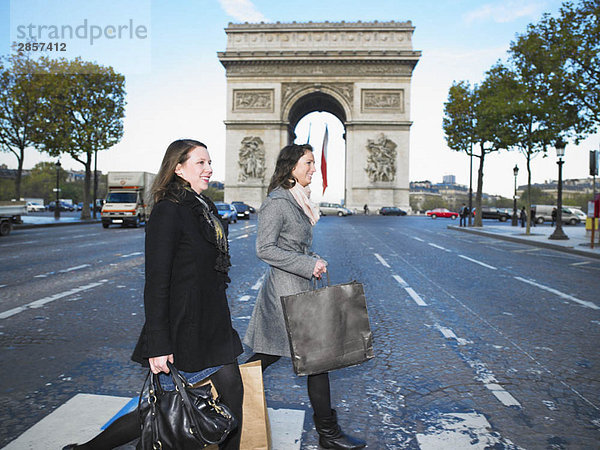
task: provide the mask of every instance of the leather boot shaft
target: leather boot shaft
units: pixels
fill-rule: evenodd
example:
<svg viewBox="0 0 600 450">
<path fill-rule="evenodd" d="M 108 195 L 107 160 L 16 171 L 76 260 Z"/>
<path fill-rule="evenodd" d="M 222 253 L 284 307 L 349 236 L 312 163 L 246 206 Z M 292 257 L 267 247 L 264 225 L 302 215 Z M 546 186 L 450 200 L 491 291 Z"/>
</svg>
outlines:
<svg viewBox="0 0 600 450">
<path fill-rule="evenodd" d="M 366 442 L 348 435 L 343 432 L 338 424 L 336 411 L 332 409 L 330 417 L 322 417 L 320 418 L 313 415 L 313 417 L 317 431 L 319 435 L 319 443 L 321 447 L 328 449 L 350 450 L 355 449 L 360 449 L 366 447 Z"/>
</svg>

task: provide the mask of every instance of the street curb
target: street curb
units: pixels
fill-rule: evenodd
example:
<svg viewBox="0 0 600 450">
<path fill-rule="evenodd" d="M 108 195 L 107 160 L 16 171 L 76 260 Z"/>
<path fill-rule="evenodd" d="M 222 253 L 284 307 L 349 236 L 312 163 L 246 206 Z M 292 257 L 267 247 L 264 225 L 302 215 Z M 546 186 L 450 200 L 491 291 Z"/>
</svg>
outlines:
<svg viewBox="0 0 600 450">
<path fill-rule="evenodd" d="M 31 224 L 23 224 L 13 225 L 13 230 L 18 230 L 39 228 L 52 227 L 68 226 L 72 225 L 91 224 L 97 224 L 101 223 L 101 220 L 85 220 L 87 221 L 80 220 L 82 221 L 59 222 L 53 223 Z"/>
<path fill-rule="evenodd" d="M 546 248 L 567 253 L 598 259 L 600 259 L 600 253 L 593 253 L 589 251 L 581 250 L 571 247 L 567 247 L 547 242 L 532 241 L 511 236 L 490 232 L 488 232 L 471 228 L 448 225 L 447 228 L 452 230 L 465 232 L 507 241 L 519 243 L 532 246 Z"/>
</svg>

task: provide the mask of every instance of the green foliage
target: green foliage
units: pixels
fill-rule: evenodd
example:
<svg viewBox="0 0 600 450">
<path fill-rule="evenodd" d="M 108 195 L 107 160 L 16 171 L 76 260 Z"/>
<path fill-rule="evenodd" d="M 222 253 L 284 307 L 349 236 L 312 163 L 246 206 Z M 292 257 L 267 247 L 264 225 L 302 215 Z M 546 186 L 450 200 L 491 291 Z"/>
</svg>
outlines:
<svg viewBox="0 0 600 450">
<path fill-rule="evenodd" d="M 36 124 L 34 139 L 37 147 L 53 156 L 58 156 L 62 153 L 67 153 L 74 159 L 82 164 L 85 169 L 82 218 L 90 218 L 89 204 L 91 200 L 90 187 L 92 176 L 92 165 L 95 153 L 109 148 L 119 142 L 123 134 L 123 122 L 125 103 L 125 79 L 123 75 L 116 73 L 113 69 L 77 59 L 70 61 L 63 59 L 55 60 L 41 58 L 40 63 L 47 74 L 42 90 L 42 118 Z"/>
<path fill-rule="evenodd" d="M 453 150 L 460 151 L 470 154 L 475 136 L 475 94 L 469 83 L 465 81 L 455 81 L 450 88 L 448 94 L 448 99 L 444 106 L 443 128 L 448 146 Z"/>
<path fill-rule="evenodd" d="M 221 190 L 211 186 L 210 185 L 207 189 L 202 192 L 205 195 L 210 198 L 213 202 L 224 201 L 224 190 Z"/>
</svg>

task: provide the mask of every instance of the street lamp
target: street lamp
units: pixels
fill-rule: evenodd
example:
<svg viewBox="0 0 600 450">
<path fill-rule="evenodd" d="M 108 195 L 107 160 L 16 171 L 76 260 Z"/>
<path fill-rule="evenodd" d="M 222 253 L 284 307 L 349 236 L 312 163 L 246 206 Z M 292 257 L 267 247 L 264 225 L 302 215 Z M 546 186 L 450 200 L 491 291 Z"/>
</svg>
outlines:
<svg viewBox="0 0 600 450">
<path fill-rule="evenodd" d="M 56 182 L 56 199 L 54 213 L 54 218 L 57 220 L 61 219 L 60 218 L 60 205 L 59 201 L 60 195 L 60 187 L 59 174 L 61 166 L 61 164 L 59 160 L 55 163 L 57 169 Z"/>
<path fill-rule="evenodd" d="M 555 145 L 558 161 L 557 160 L 559 179 L 558 177 L 557 200 L 557 214 L 556 219 L 557 219 L 555 231 L 549 237 L 549 239 L 556 240 L 567 240 L 569 239 L 563 231 L 562 226 L 562 166 L 564 163 L 563 159 L 565 152 L 565 148 L 566 144 L 560 139 Z"/>
<path fill-rule="evenodd" d="M 514 186 L 513 205 L 512 226 L 517 226 L 518 222 L 517 215 L 517 177 L 519 169 L 517 165 L 513 168 L 514 178 Z"/>
</svg>

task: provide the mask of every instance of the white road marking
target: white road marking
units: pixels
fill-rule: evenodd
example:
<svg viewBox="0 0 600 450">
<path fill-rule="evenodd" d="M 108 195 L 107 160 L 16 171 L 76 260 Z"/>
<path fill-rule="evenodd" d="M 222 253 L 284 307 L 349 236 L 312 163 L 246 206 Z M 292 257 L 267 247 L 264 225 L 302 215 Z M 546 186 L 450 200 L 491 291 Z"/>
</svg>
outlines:
<svg viewBox="0 0 600 450">
<path fill-rule="evenodd" d="M 0 285 L 0 288 L 6 287 L 8 285 Z"/>
<path fill-rule="evenodd" d="M 393 275 L 393 277 L 411 297 L 419 306 L 427 306 L 427 305 L 417 293 L 399 276 L 397 275 Z"/>
<path fill-rule="evenodd" d="M 251 296 L 247 295 L 245 295 L 241 297 L 240 296 L 239 301 L 243 302 L 247 301 L 251 299 Z"/>
<path fill-rule="evenodd" d="M 266 275 L 266 271 L 257 281 L 251 288 L 253 290 L 259 290 L 263 283 L 263 281 Z"/>
<path fill-rule="evenodd" d="M 451 250 L 449 250 L 443 247 L 433 243 L 428 243 L 428 245 L 429 245 L 436 248 L 443 250 L 447 252 L 451 252 Z"/>
<path fill-rule="evenodd" d="M 413 236 L 412 238 L 416 240 L 421 242 L 425 242 L 423 239 L 416 237 Z"/>
<path fill-rule="evenodd" d="M 378 253 L 374 253 L 374 255 L 384 267 L 390 268 L 390 266 Z"/>
<path fill-rule="evenodd" d="M 0 248 L 12 246 L 27 244 L 33 243 L 40 242 L 39 240 L 33 240 L 31 241 L 27 241 L 12 243 L 1 244 L 0 247 Z"/>
<path fill-rule="evenodd" d="M 470 261 L 480 265 L 487 268 L 494 270 L 497 270 L 497 268 L 493 266 L 489 265 L 474 259 L 468 257 L 463 255 L 457 255 L 462 258 Z"/>
<path fill-rule="evenodd" d="M 521 404 L 507 391 L 500 385 L 492 372 L 487 368 L 486 364 L 478 360 L 472 360 L 468 358 L 465 358 L 466 363 L 475 370 L 477 380 L 483 383 L 486 388 L 490 390 L 495 397 L 503 404 L 506 406 L 514 406 L 521 407 Z"/>
<path fill-rule="evenodd" d="M 58 271 L 61 273 L 65 273 L 81 269 L 87 267 L 91 267 L 90 264 L 82 264 L 84 265 L 76 266 L 66 269 Z"/>
<path fill-rule="evenodd" d="M 455 333 L 450 329 L 442 326 L 438 324 L 435 324 L 435 326 L 442 334 L 446 339 L 453 339 L 457 341 L 458 345 L 464 346 L 472 342 L 463 338 L 461 338 L 457 337 Z"/>
<path fill-rule="evenodd" d="M 34 278 L 44 278 L 55 273 L 56 272 L 50 272 L 43 274 L 35 275 Z"/>
<path fill-rule="evenodd" d="M 5 311 L 0 314 L 0 319 L 5 319 L 28 309 L 32 309 L 39 308 L 46 304 L 59 299 L 96 287 L 101 285 L 108 280 L 102 280 L 99 282 L 93 283 L 75 288 L 67 291 L 50 296 L 34 301 L 22 306 Z"/>
<path fill-rule="evenodd" d="M 234 240 L 241 239 L 249 237 L 249 234 L 245 234 L 240 236 L 239 236 L 233 239 Z"/>
<path fill-rule="evenodd" d="M 129 254 L 125 255 L 121 255 L 122 258 L 130 257 L 135 256 L 141 255 L 144 253 L 140 252 L 136 252 Z"/>
<path fill-rule="evenodd" d="M 590 261 L 582 261 L 584 262 L 580 262 L 569 264 L 572 266 L 577 266 L 589 264 L 592 262 Z"/>
<path fill-rule="evenodd" d="M 132 407 L 137 408 L 138 397 L 131 398 L 88 394 L 78 394 L 44 418 L 7 445 L 3 450 L 40 449 L 58 449 L 71 442 L 85 442 L 99 433 L 109 423 Z M 300 450 L 305 414 L 304 410 L 280 409 L 267 408 L 271 430 L 272 448 L 279 449 Z"/>
<path fill-rule="evenodd" d="M 564 293 L 555 289 L 538 283 L 537 282 L 520 277 L 514 277 L 518 280 L 537 287 L 557 295 L 562 298 L 572 301 L 586 307 L 596 310 L 600 309 L 595 303 L 587 301 L 582 300 L 572 296 Z"/>
<path fill-rule="evenodd" d="M 427 423 L 425 431 L 416 435 L 420 450 L 465 449 L 474 449 L 481 450 L 508 445 L 513 448 L 513 443 L 507 439 L 503 439 L 498 433 L 491 431 L 492 427 L 484 415 L 473 412 L 466 413 L 443 413 L 436 417 L 430 418 L 431 422 Z"/>
</svg>

